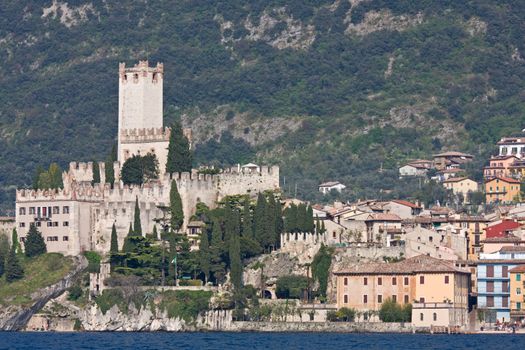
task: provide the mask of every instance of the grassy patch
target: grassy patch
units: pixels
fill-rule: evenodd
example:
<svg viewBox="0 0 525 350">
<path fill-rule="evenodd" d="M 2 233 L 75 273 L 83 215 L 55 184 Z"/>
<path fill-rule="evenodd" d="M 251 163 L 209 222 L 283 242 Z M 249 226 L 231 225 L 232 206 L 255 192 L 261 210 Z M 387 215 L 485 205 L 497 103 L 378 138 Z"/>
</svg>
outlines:
<svg viewBox="0 0 525 350">
<path fill-rule="evenodd" d="M 49 253 L 33 258 L 19 257 L 24 270 L 24 276 L 21 280 L 11 283 L 7 283 L 4 277 L 0 279 L 0 304 L 5 305 L 9 304 L 26 306 L 31 304 L 31 300 L 30 295 L 40 289 L 55 284 L 71 271 L 73 267 L 73 262 L 71 258 L 57 253 Z"/>
<path fill-rule="evenodd" d="M 199 314 L 209 309 L 209 301 L 212 295 L 212 292 L 206 291 L 167 291 L 162 294 L 162 300 L 160 304 L 160 309 L 167 310 L 168 317 L 173 318 L 180 318 L 188 322 L 195 320 Z"/>
</svg>

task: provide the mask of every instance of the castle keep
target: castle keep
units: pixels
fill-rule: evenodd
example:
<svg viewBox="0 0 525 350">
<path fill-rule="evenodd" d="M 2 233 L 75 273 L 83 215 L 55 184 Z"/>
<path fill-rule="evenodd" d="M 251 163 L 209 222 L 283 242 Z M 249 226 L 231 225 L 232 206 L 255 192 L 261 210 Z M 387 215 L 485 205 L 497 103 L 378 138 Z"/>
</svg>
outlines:
<svg viewBox="0 0 525 350">
<path fill-rule="evenodd" d="M 23 244 L 31 223 L 35 224 L 44 237 L 49 252 L 58 252 L 68 255 L 75 255 L 87 250 L 94 250 L 103 253 L 109 251 L 112 224 L 116 225 L 119 243 L 121 248 L 133 218 L 136 197 L 139 202 L 143 232 L 151 233 L 155 224 L 154 219 L 162 217 L 163 213 L 158 207 L 169 205 L 169 195 L 172 179 L 175 179 L 182 200 L 186 226 L 199 201 L 212 208 L 227 195 L 246 194 L 256 195 L 260 191 L 279 189 L 279 168 L 262 166 L 254 168 L 232 167 L 214 175 L 199 174 L 195 171 L 188 173 L 165 174 L 165 166 L 167 158 L 170 129 L 163 126 L 163 98 L 162 94 L 163 80 L 163 66 L 160 62 L 153 68 L 149 66 L 147 61 L 141 61 L 132 68 L 127 68 L 123 62 L 119 66 L 119 106 L 118 161 L 114 163 L 115 181 L 113 187 L 105 180 L 105 163 L 99 162 L 100 183 L 92 186 L 93 164 L 72 162 L 63 175 L 64 188 L 59 190 L 44 190 L 18 189 L 16 195 L 16 225 L 20 240 Z M 139 186 L 125 186 L 120 179 L 121 168 L 126 159 L 133 155 L 154 153 L 159 161 L 160 176 L 158 180 Z M 192 131 L 184 130 L 185 135 L 190 139 Z"/>
</svg>

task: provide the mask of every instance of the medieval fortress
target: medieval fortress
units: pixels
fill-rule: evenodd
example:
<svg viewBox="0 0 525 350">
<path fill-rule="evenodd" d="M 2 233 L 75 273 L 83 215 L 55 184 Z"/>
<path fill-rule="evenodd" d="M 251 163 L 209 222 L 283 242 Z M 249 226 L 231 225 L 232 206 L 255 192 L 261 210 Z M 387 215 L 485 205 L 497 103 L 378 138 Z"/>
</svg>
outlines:
<svg viewBox="0 0 525 350">
<path fill-rule="evenodd" d="M 170 174 L 164 173 L 167 159 L 170 129 L 163 126 L 163 64 L 159 63 L 154 67 L 149 67 L 148 61 L 140 61 L 137 65 L 127 68 L 123 62 L 119 66 L 118 156 L 118 160 L 114 164 L 115 184 L 106 183 L 104 162 L 99 162 L 100 183 L 92 185 L 93 173 L 93 164 L 72 162 L 63 174 L 64 189 L 58 190 L 18 189 L 16 195 L 16 225 L 20 241 L 23 243 L 31 224 L 35 224 L 44 237 L 49 252 L 58 252 L 68 255 L 77 255 L 83 251 L 94 250 L 103 253 L 109 251 L 112 226 L 115 222 L 120 248 L 133 220 L 136 198 L 139 203 L 143 233 L 151 233 L 155 224 L 154 219 L 163 217 L 162 207 L 169 205 L 169 196 L 172 180 L 176 181 L 182 201 L 185 219 L 183 229 L 187 226 L 190 218 L 195 212 L 196 205 L 200 202 L 212 208 L 225 196 L 243 194 L 255 195 L 262 191 L 279 189 L 279 168 L 262 166 L 236 167 L 225 169 L 216 175 L 204 175 L 196 172 Z M 158 180 L 139 186 L 125 186 L 120 179 L 121 168 L 126 159 L 134 155 L 144 155 L 148 153 L 155 154 L 159 162 L 160 175 Z M 192 131 L 184 129 L 184 133 L 190 140 Z"/>
</svg>

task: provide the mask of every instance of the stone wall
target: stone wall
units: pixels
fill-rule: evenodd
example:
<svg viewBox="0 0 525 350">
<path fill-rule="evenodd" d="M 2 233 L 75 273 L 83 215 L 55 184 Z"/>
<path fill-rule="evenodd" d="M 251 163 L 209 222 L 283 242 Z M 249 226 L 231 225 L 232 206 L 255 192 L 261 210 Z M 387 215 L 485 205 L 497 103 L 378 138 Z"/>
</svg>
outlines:
<svg viewBox="0 0 525 350">
<path fill-rule="evenodd" d="M 345 333 L 349 332 L 364 333 L 374 332 L 383 333 L 412 333 L 413 329 L 410 323 L 393 323 L 371 322 L 232 322 L 229 331 L 246 332 L 246 331 L 267 332 L 328 332 Z"/>
</svg>

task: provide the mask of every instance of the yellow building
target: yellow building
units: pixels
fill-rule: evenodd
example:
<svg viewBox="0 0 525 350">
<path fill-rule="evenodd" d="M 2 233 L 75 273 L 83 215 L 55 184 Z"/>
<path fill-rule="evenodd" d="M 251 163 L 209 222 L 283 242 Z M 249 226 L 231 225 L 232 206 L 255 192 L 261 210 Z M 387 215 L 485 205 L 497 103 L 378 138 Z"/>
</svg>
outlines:
<svg viewBox="0 0 525 350">
<path fill-rule="evenodd" d="M 454 308 L 462 310 L 462 314 L 457 321 L 465 324 L 467 315 L 470 274 L 468 270 L 457 268 L 452 261 L 441 260 L 424 255 L 420 255 L 395 263 L 380 263 L 358 264 L 343 267 L 335 272 L 336 278 L 336 302 L 338 308 L 344 307 L 353 308 L 359 311 L 378 311 L 385 300 L 391 299 L 401 304 L 412 303 L 441 303 L 445 302 L 451 304 Z"/>
<path fill-rule="evenodd" d="M 503 177 L 496 177 L 485 182 L 486 203 L 500 202 L 505 203 L 512 202 L 519 196 L 520 192 L 520 181 L 511 178 Z"/>
<path fill-rule="evenodd" d="M 525 275 L 525 265 L 520 265 L 510 270 L 509 269 L 510 277 L 510 315 L 512 320 L 521 321 L 525 318 L 525 301 L 523 295 L 524 291 Z"/>
<path fill-rule="evenodd" d="M 468 249 L 467 256 L 469 260 L 478 260 L 480 252 L 482 252 L 483 244 L 482 242 L 486 240 L 486 233 L 484 229 L 488 226 L 489 220 L 481 216 L 475 216 L 465 215 L 456 215 L 450 218 L 450 222 L 457 229 L 465 230 L 467 232 L 468 244 Z"/>
<path fill-rule="evenodd" d="M 451 190 L 454 194 L 458 195 L 459 194 L 463 195 L 464 202 L 468 203 L 468 196 L 469 192 L 473 193 L 478 191 L 478 183 L 466 177 L 454 177 L 443 181 L 443 185 L 446 189 Z"/>
</svg>

